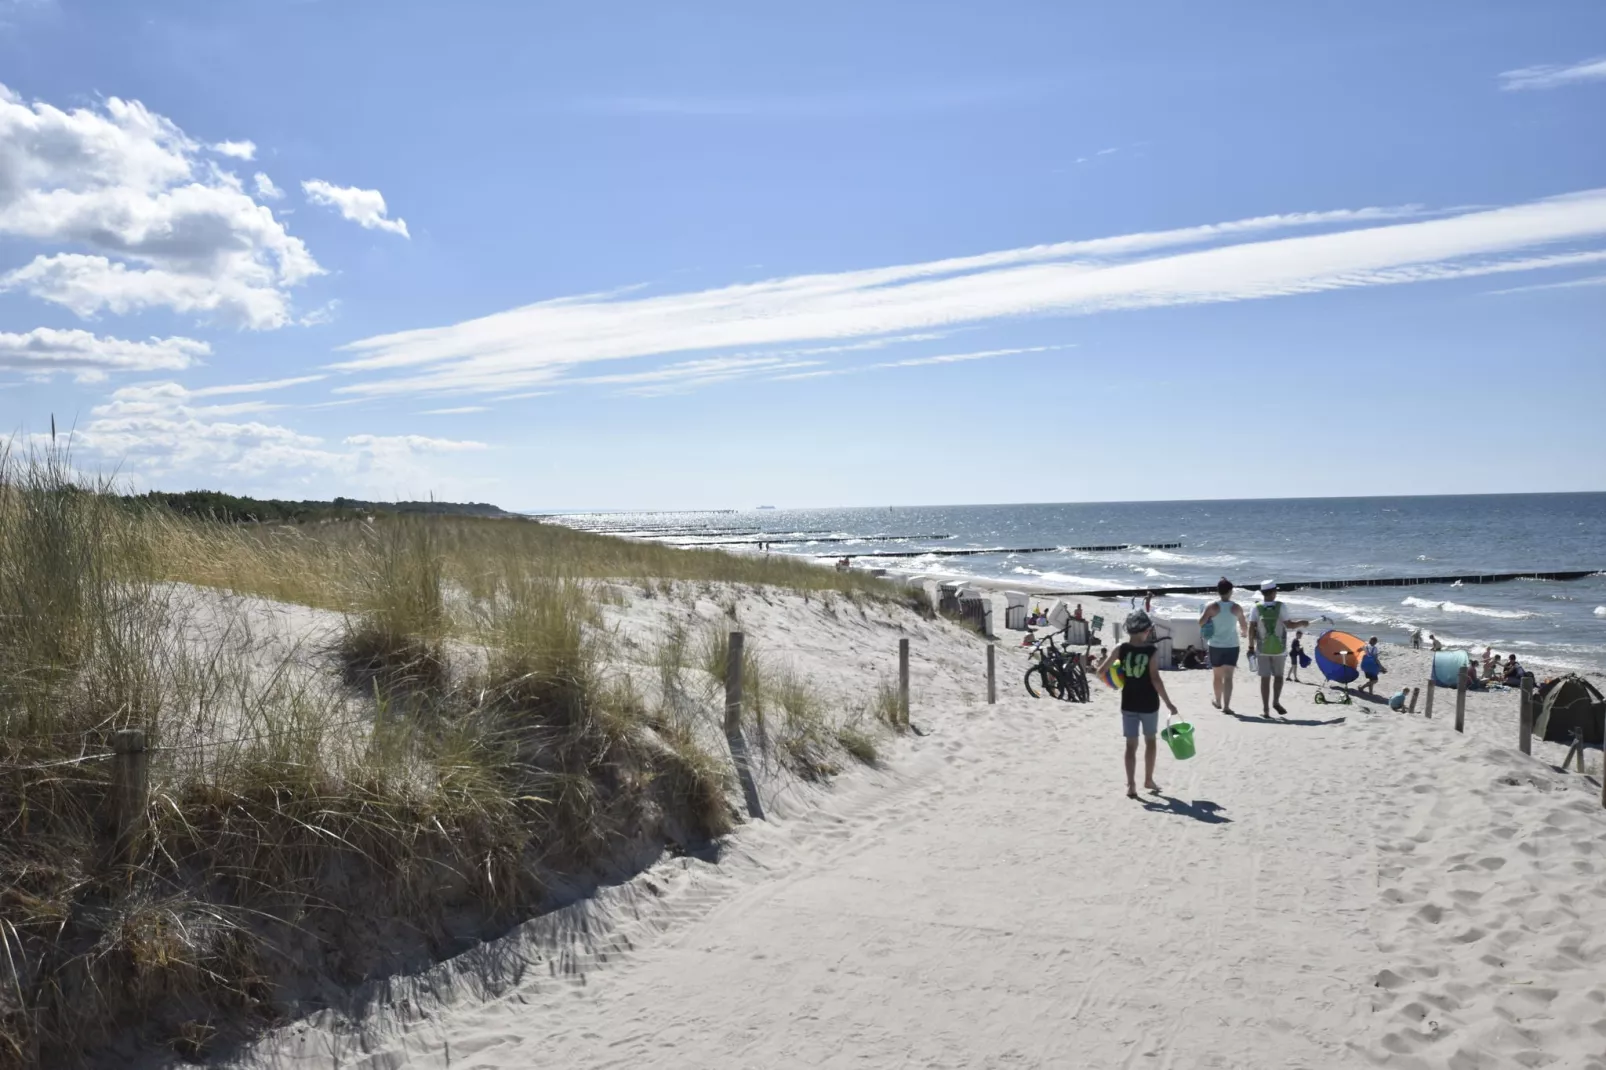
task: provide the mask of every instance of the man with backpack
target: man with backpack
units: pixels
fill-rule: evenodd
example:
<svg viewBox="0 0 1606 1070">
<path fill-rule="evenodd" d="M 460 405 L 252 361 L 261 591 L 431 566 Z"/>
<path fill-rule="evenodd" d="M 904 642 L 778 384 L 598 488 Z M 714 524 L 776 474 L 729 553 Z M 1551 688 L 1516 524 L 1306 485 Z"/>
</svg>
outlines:
<svg viewBox="0 0 1606 1070">
<path fill-rule="evenodd" d="M 1279 704 L 1288 646 L 1287 633 L 1289 628 L 1299 629 L 1309 626 L 1310 621 L 1290 618 L 1286 604 L 1278 600 L 1276 581 L 1268 580 L 1261 585 L 1262 601 L 1249 612 L 1248 640 L 1249 654 L 1256 658 L 1256 671 L 1259 676 L 1264 716 L 1269 717 L 1273 708 L 1281 716 L 1286 716 L 1286 710 Z"/>
</svg>

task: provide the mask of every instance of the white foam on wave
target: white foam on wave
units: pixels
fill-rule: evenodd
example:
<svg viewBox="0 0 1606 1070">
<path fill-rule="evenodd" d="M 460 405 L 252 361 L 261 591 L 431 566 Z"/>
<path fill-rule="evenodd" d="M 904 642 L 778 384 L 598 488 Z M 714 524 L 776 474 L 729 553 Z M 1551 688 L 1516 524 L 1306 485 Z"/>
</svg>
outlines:
<svg viewBox="0 0 1606 1070">
<path fill-rule="evenodd" d="M 1437 601 L 1409 595 L 1402 601 L 1401 605 L 1424 609 L 1432 609 L 1447 613 L 1470 615 L 1509 620 L 1534 619 L 1542 615 L 1531 611 L 1506 610 L 1462 604 L 1450 601 Z"/>
<path fill-rule="evenodd" d="M 1606 618 L 1606 606 L 1598 606 L 1593 609 L 1593 614 L 1595 617 Z"/>
</svg>

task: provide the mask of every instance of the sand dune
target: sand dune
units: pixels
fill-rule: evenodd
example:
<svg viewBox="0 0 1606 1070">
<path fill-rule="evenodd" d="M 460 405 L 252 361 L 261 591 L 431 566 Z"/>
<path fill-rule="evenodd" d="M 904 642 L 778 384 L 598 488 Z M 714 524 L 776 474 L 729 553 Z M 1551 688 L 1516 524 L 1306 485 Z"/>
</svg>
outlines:
<svg viewBox="0 0 1606 1070">
<path fill-rule="evenodd" d="M 983 705 L 981 642 L 929 624 L 916 628 L 916 722 L 930 732 L 899 741 L 884 769 L 852 772 L 825 790 L 768 780 L 772 820 L 741 828 L 716 862 L 679 857 L 540 920 L 419 980 L 380 1018 L 356 1025 L 327 1015 L 280 1032 L 246 1061 L 283 1067 L 350 1068 L 1011 1066 L 1082 1067 L 1606 1067 L 1606 825 L 1598 778 L 1555 772 L 1553 747 L 1516 753 L 1514 693 L 1472 696 L 1465 736 L 1452 731 L 1445 694 L 1431 722 L 1371 705 L 1316 706 L 1311 685 L 1290 685 L 1287 723 L 1211 710 L 1206 672 L 1168 674 L 1168 686 L 1198 733 L 1199 755 L 1187 763 L 1160 756 L 1161 794 L 1136 804 L 1124 797 L 1116 693 L 1099 688 L 1088 707 L 1028 699 L 1018 686 L 1024 655 L 1003 649 L 1000 704 Z M 875 685 L 899 631 L 860 613 L 834 625 L 786 601 L 759 603 L 747 595 L 738 608 L 746 628 L 848 697 Z M 1398 653 L 1389 681 L 1397 686 L 1418 670 L 1421 656 Z M 1239 714 L 1257 708 L 1240 677 Z"/>
</svg>

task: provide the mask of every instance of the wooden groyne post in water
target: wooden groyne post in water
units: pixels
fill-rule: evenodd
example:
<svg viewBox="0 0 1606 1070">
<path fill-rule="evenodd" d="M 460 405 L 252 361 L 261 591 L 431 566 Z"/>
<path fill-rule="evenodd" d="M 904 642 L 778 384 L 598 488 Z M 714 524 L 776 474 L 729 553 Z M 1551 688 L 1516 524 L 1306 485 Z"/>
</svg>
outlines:
<svg viewBox="0 0 1606 1070">
<path fill-rule="evenodd" d="M 1532 697 L 1533 693 L 1533 674 L 1524 672 L 1520 685 L 1519 730 L 1519 749 L 1524 754 L 1531 755 L 1532 751 L 1531 747 L 1533 723 Z"/>
<path fill-rule="evenodd" d="M 746 743 L 741 731 L 741 719 L 743 695 L 744 634 L 738 631 L 729 633 L 728 657 L 726 671 L 725 733 L 750 817 L 754 819 L 763 819 L 762 805 L 752 773 Z"/>
<path fill-rule="evenodd" d="M 148 820 L 148 755 L 144 730 L 138 729 L 124 729 L 115 732 L 112 737 L 113 759 L 112 803 L 115 816 L 115 837 L 111 864 L 120 866 L 130 864 L 137 858 L 144 841 Z"/>
<path fill-rule="evenodd" d="M 899 641 L 898 666 L 898 715 L 901 725 L 906 728 L 909 726 L 910 709 L 909 666 L 909 640 L 902 637 Z"/>
<path fill-rule="evenodd" d="M 1469 670 L 1468 666 L 1463 665 L 1459 670 L 1457 687 L 1454 728 L 1458 732 L 1464 732 L 1464 719 Z"/>
</svg>

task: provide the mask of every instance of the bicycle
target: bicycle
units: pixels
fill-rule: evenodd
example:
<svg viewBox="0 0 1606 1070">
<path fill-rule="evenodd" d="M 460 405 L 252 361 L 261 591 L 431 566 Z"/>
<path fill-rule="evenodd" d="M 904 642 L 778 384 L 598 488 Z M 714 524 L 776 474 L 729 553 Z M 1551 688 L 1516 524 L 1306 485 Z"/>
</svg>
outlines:
<svg viewBox="0 0 1606 1070">
<path fill-rule="evenodd" d="M 1034 698 L 1041 697 L 1038 689 L 1052 698 L 1083 703 L 1090 701 L 1089 683 L 1080 658 L 1072 651 L 1058 647 L 1054 642 L 1054 632 L 1035 642 L 1032 652 L 1037 659 L 1027 670 L 1024 681 L 1027 692 Z"/>
</svg>

